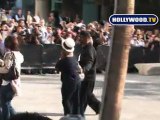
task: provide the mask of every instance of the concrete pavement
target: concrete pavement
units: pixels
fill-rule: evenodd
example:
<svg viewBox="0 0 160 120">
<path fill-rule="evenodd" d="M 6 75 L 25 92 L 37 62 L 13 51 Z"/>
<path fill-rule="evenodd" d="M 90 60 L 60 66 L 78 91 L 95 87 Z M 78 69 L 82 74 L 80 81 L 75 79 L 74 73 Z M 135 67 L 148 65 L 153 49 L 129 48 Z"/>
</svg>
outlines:
<svg viewBox="0 0 160 120">
<path fill-rule="evenodd" d="M 37 112 L 41 114 L 45 115 L 53 119 L 54 120 L 59 120 L 59 119 L 63 114 L 63 110 L 61 102 L 61 94 L 60 90 L 61 86 L 60 77 L 61 76 L 53 74 L 55 75 L 22 75 L 22 95 L 18 97 L 15 97 L 13 104 L 17 112 Z M 141 76 L 137 74 L 128 74 L 126 83 L 125 94 L 123 102 L 121 120 L 159 120 L 160 116 L 159 112 L 160 110 L 160 83 L 159 76 Z M 103 75 L 97 75 L 96 87 L 95 88 L 94 92 L 99 100 L 100 98 L 101 100 L 102 88 L 104 79 Z M 99 115 L 95 115 L 95 114 L 88 106 L 86 113 L 86 119 L 89 120 L 98 120 Z"/>
<path fill-rule="evenodd" d="M 123 103 L 121 120 L 159 120 L 160 118 L 160 112 L 159 114 L 160 108 L 160 80 L 160 76 L 144 76 L 133 74 L 129 74 L 127 77 L 126 87 L 125 90 L 125 94 Z"/>
</svg>

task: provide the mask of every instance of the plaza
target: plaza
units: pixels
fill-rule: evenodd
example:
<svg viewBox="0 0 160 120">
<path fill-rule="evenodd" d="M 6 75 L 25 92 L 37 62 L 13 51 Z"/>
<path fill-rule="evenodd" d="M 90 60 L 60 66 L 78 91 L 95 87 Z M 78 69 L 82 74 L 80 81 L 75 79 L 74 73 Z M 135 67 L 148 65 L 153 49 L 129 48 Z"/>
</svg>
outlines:
<svg viewBox="0 0 160 120">
<path fill-rule="evenodd" d="M 58 74 L 46 74 L 42 75 L 22 75 L 21 80 L 22 78 L 22 94 L 14 99 L 12 104 L 15 108 L 17 112 L 37 112 L 41 114 L 49 117 L 54 120 L 59 120 L 63 115 L 63 108 L 61 102 L 61 92 L 60 90 L 61 86 L 60 75 Z M 159 76 L 143 76 L 136 74 L 128 74 L 127 77 L 125 90 L 125 94 L 123 100 L 121 120 L 158 120 L 160 117 L 160 113 L 159 115 L 160 107 L 159 109 L 160 104 L 159 99 L 160 101 L 160 85 Z M 95 89 L 94 92 L 98 99 L 101 99 L 102 90 L 104 79 L 104 75 L 102 74 L 98 74 L 97 76 Z M 95 114 L 88 106 L 86 113 L 86 120 L 98 120 L 99 115 L 95 115 Z"/>
</svg>

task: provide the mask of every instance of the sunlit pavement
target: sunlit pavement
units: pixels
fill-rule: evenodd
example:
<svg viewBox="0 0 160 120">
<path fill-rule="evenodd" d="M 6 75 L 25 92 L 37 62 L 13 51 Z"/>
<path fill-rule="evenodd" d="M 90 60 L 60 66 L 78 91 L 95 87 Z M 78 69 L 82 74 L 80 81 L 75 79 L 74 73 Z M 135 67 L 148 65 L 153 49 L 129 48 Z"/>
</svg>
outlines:
<svg viewBox="0 0 160 120">
<path fill-rule="evenodd" d="M 51 75 L 45 74 L 47 75 L 22 75 L 22 95 L 14 98 L 13 105 L 14 106 L 17 112 L 37 112 L 41 114 L 45 115 L 53 119 L 54 120 L 59 120 L 59 118 L 63 116 L 63 110 L 61 102 L 61 92 L 60 90 L 61 86 L 60 75 L 54 75 L 56 74 Z M 159 112 L 160 110 L 160 80 L 160 76 L 141 76 L 137 74 L 128 74 L 126 83 L 125 94 L 123 102 L 121 120 L 159 120 L 160 116 Z M 102 89 L 104 81 L 104 76 L 102 75 L 97 75 L 97 78 L 96 85 L 94 93 L 95 93 L 98 99 L 101 99 Z M 95 115 L 95 114 L 88 106 L 86 113 L 86 119 L 89 120 L 98 120 L 99 115 Z"/>
</svg>

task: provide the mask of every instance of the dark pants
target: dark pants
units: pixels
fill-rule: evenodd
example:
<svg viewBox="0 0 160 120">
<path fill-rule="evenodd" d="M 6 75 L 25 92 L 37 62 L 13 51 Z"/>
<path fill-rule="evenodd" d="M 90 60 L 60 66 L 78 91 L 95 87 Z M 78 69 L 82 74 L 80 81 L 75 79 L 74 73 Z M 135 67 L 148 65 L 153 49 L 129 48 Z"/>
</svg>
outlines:
<svg viewBox="0 0 160 120">
<path fill-rule="evenodd" d="M 99 113 L 101 102 L 97 99 L 93 93 L 94 85 L 95 85 L 95 81 L 94 81 L 85 80 L 81 82 L 81 86 L 80 99 L 80 111 L 82 116 L 84 116 L 84 113 L 86 109 L 87 105 L 87 104 L 97 113 Z"/>
<path fill-rule="evenodd" d="M 3 119 L 1 120 L 9 120 L 9 118 L 13 116 L 14 114 L 15 116 L 15 111 L 13 107 L 11 105 L 11 100 L 13 99 L 14 95 L 14 93 L 10 84 L 6 85 L 8 86 L 1 86 L 1 98 L 0 96 L 1 100 L 0 98 L 2 110 L 2 115 Z"/>
<path fill-rule="evenodd" d="M 66 81 L 68 82 L 64 82 L 63 81 L 61 90 L 62 96 L 62 102 L 64 110 L 64 115 L 71 114 L 78 114 L 79 112 L 79 92 L 80 82 L 74 81 Z"/>
</svg>

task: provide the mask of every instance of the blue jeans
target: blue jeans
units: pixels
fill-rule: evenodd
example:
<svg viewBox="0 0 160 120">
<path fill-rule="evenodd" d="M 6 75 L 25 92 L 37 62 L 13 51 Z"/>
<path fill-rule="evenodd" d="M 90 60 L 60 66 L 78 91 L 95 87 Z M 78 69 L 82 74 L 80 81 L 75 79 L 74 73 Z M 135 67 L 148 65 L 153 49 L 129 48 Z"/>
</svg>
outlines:
<svg viewBox="0 0 160 120">
<path fill-rule="evenodd" d="M 9 84 L 5 86 L 1 86 L 1 94 L 0 99 L 1 97 L 0 102 L 1 100 L 2 113 L 2 117 L 3 119 L 1 120 L 9 120 L 9 118 L 13 116 L 14 114 L 15 116 L 15 111 L 11 104 L 11 100 L 13 99 L 14 95 L 14 93 L 10 84 Z"/>
</svg>

